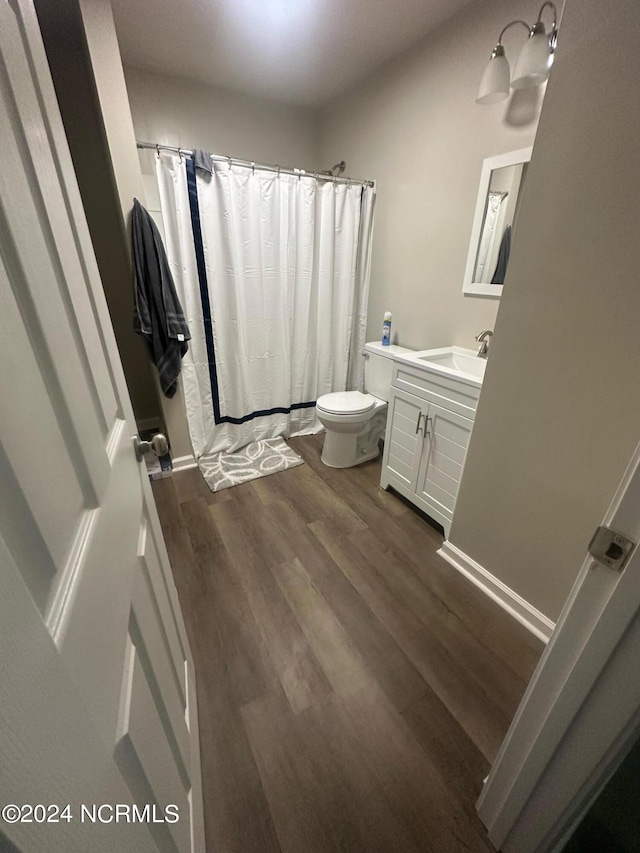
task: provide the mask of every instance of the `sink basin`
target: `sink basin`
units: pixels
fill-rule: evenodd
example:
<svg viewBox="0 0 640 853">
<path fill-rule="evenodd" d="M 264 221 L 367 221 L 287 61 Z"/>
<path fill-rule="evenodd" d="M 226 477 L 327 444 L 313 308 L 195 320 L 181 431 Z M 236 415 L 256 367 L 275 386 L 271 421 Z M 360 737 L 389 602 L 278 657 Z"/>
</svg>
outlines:
<svg viewBox="0 0 640 853">
<path fill-rule="evenodd" d="M 483 358 L 478 357 L 475 351 L 454 346 L 435 349 L 405 353 L 396 357 L 396 359 L 414 366 L 459 379 L 478 386 L 482 385 L 487 361 Z"/>
<path fill-rule="evenodd" d="M 470 355 L 463 352 L 450 351 L 443 353 L 434 353 L 430 355 L 425 355 L 419 356 L 419 360 L 435 364 L 456 371 L 474 375 L 483 379 L 486 365 L 486 359 L 480 358 L 476 355 Z"/>
</svg>

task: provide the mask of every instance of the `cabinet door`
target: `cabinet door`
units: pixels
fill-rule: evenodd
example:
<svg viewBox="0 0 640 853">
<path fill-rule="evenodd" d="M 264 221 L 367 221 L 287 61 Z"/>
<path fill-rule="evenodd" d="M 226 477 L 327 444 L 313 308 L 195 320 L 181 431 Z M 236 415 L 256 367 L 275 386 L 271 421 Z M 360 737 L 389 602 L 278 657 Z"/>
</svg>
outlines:
<svg viewBox="0 0 640 853">
<path fill-rule="evenodd" d="M 430 403 L 428 407 L 425 445 L 418 474 L 416 494 L 450 521 L 452 516 L 473 421 L 434 404 Z"/>
<path fill-rule="evenodd" d="M 424 420 L 428 404 L 416 397 L 404 391 L 392 389 L 392 396 L 389 402 L 389 411 L 385 444 L 384 465 L 388 472 L 396 477 L 411 491 L 415 491 L 418 480 L 418 474 L 424 438 Z"/>
</svg>

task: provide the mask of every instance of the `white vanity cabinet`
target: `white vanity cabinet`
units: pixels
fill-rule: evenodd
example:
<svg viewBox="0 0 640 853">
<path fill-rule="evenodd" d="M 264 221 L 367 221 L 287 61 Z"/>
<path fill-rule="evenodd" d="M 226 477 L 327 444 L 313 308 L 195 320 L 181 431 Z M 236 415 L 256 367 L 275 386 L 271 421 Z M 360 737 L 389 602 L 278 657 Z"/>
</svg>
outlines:
<svg viewBox="0 0 640 853">
<path fill-rule="evenodd" d="M 408 364 L 395 363 L 389 402 L 381 481 L 381 486 L 386 489 L 389 485 L 442 525 L 448 536 L 480 391 L 479 383 L 455 376 L 445 376 L 422 367 L 414 367 Z"/>
</svg>

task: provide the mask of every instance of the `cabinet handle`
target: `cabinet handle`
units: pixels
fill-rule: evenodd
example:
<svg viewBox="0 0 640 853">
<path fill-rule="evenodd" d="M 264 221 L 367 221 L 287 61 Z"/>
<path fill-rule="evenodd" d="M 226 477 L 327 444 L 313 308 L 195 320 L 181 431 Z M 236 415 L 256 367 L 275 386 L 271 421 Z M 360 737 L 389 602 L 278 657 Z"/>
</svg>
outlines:
<svg viewBox="0 0 640 853">
<path fill-rule="evenodd" d="M 427 436 L 431 437 L 431 432 L 429 428 L 429 422 L 433 420 L 431 416 L 426 416 L 425 414 L 425 419 L 424 432 L 425 436 Z"/>
<path fill-rule="evenodd" d="M 423 413 L 419 411 L 416 425 L 415 434 L 417 434 L 420 430 L 420 424 Z"/>
</svg>

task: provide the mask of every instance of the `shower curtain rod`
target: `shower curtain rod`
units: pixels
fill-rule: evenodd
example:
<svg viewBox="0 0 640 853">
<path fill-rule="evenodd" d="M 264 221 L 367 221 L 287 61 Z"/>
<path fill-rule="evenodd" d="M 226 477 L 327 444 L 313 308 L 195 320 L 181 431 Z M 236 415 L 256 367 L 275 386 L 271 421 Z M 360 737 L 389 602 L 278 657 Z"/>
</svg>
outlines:
<svg viewBox="0 0 640 853">
<path fill-rule="evenodd" d="M 350 185 L 360 185 L 374 188 L 374 181 L 352 179 L 347 177 L 335 177 L 305 170 L 251 161 L 220 155 L 211 154 L 212 160 L 219 162 L 226 162 L 244 168 L 254 169 L 258 168 L 262 170 L 293 175 L 300 177 L 311 177 L 317 180 L 339 183 L 346 183 Z M 154 150 L 158 153 L 162 150 L 169 151 L 187 157 L 193 157 L 193 150 L 155 143 L 136 141 L 137 148 Z"/>
</svg>

